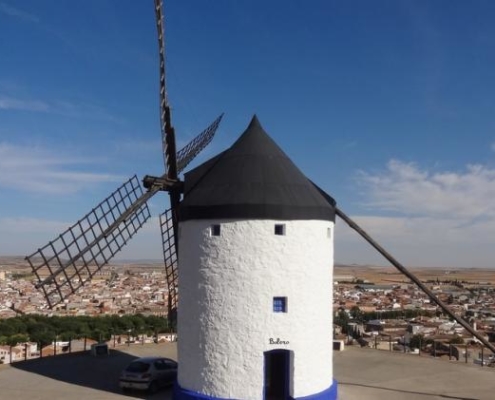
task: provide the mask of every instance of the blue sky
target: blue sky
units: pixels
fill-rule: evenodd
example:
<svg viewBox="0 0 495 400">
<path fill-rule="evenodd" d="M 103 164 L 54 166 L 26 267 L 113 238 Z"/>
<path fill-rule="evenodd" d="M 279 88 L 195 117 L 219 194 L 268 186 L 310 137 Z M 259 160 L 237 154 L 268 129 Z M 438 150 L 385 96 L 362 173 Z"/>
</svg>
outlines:
<svg viewBox="0 0 495 400">
<path fill-rule="evenodd" d="M 495 96 L 495 3 L 491 1 L 326 1 L 206 1 L 192 0 L 165 3 L 168 90 L 179 147 L 188 142 L 222 112 L 226 114 L 214 142 L 196 160 L 202 162 L 233 143 L 255 112 L 266 130 L 305 173 L 338 200 L 338 205 L 407 265 L 468 267 L 473 266 L 493 267 L 495 258 Z M 50 0 L 0 1 L 0 255 L 27 255 L 59 234 L 132 175 L 160 174 L 163 167 L 159 132 L 157 50 L 152 1 L 108 0 L 69 2 Z M 339 220 L 336 230 L 336 262 L 387 264 Z M 151 221 L 121 256 L 125 258 L 160 258 L 161 250 L 156 221 Z M 154 216 L 167 207 L 166 195 L 157 195 L 150 204 Z"/>
</svg>

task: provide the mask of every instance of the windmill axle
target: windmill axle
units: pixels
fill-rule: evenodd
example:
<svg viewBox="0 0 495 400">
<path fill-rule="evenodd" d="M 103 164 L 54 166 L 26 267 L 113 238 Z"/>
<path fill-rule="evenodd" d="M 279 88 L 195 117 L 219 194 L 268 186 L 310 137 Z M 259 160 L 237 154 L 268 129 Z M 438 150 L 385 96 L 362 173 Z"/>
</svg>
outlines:
<svg viewBox="0 0 495 400">
<path fill-rule="evenodd" d="M 173 188 L 178 186 L 182 184 L 182 182 L 178 180 L 170 179 L 167 176 L 157 177 L 146 175 L 143 179 L 143 185 L 147 190 L 156 189 L 163 191 L 169 191 Z"/>
</svg>

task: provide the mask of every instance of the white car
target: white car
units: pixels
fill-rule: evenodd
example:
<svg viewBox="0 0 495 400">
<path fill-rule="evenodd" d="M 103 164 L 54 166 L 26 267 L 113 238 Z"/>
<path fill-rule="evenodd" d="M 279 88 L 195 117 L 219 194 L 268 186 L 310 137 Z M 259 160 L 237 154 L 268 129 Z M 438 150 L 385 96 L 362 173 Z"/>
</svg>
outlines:
<svg viewBox="0 0 495 400">
<path fill-rule="evenodd" d="M 141 390 L 145 390 L 153 393 L 157 392 L 160 388 L 174 384 L 177 377 L 177 371 L 178 365 L 176 361 L 167 358 L 159 357 L 142 357 L 134 360 L 123 370 L 119 379 L 119 386 L 123 391 L 132 389 Z"/>
</svg>

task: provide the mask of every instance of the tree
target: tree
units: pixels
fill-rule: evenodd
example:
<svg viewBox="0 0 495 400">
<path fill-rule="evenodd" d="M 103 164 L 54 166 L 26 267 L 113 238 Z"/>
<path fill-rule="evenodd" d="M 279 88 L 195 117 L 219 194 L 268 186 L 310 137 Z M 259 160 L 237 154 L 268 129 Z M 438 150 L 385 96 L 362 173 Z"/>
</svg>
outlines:
<svg viewBox="0 0 495 400">
<path fill-rule="evenodd" d="M 9 346 L 15 346 L 20 343 L 24 343 L 28 341 L 29 339 L 29 337 L 27 335 L 23 334 L 15 334 L 17 335 L 13 335 L 7 338 L 5 344 Z"/>
<path fill-rule="evenodd" d="M 41 349 L 47 345 L 52 343 L 55 339 L 55 335 L 52 333 L 48 331 L 41 331 L 43 332 L 38 332 L 33 334 L 30 336 L 30 340 L 34 342 L 39 343 Z"/>
<path fill-rule="evenodd" d="M 448 343 L 451 344 L 464 344 L 464 342 L 463 338 L 457 335 L 456 335 L 451 339 L 450 339 Z"/>
<path fill-rule="evenodd" d="M 361 321 L 363 316 L 363 314 L 359 307 L 359 306 L 356 305 L 352 307 L 350 311 L 351 316 L 353 319 Z"/>
<path fill-rule="evenodd" d="M 334 321 L 334 323 L 342 327 L 342 333 L 347 334 L 348 334 L 348 324 L 350 319 L 349 316 L 346 311 L 342 310 L 340 310 L 337 315 Z"/>
</svg>

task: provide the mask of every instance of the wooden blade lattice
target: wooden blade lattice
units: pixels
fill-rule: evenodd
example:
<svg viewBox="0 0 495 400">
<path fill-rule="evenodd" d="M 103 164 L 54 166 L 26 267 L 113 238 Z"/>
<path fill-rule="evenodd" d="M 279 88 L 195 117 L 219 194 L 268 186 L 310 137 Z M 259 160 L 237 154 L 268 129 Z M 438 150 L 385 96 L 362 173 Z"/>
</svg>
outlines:
<svg viewBox="0 0 495 400">
<path fill-rule="evenodd" d="M 173 210 L 170 208 L 160 215 L 160 223 L 162 238 L 162 242 L 165 265 L 166 277 L 168 289 L 168 314 L 169 322 L 174 325 L 177 312 L 178 294 L 178 265 L 177 248 L 175 240 L 173 220 Z"/>
<path fill-rule="evenodd" d="M 187 165 L 211 142 L 214 136 L 223 117 L 223 112 L 213 123 L 177 153 L 177 169 L 178 173 L 184 170 Z"/>
<path fill-rule="evenodd" d="M 162 144 L 166 174 L 169 179 L 177 179 L 177 167 L 175 135 L 175 131 L 172 125 L 170 108 L 168 103 L 166 87 L 165 52 L 165 32 L 161 0 L 155 0 L 155 13 L 158 38 L 159 62 L 159 82 L 160 88 L 159 92 L 160 100 L 160 118 L 162 138 Z"/>
<path fill-rule="evenodd" d="M 38 280 L 36 287 L 42 289 L 50 308 L 62 302 L 92 278 L 127 242 L 142 226 L 149 219 L 150 215 L 146 202 L 155 192 L 143 193 L 138 178 L 134 176 L 126 182 L 80 220 L 65 231 L 57 238 L 26 258 Z"/>
</svg>

